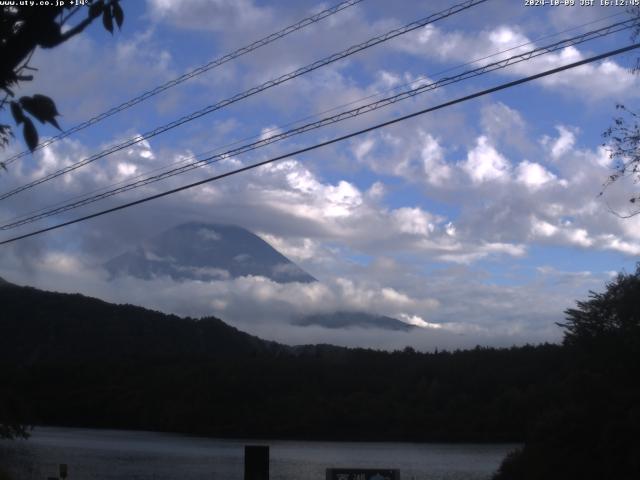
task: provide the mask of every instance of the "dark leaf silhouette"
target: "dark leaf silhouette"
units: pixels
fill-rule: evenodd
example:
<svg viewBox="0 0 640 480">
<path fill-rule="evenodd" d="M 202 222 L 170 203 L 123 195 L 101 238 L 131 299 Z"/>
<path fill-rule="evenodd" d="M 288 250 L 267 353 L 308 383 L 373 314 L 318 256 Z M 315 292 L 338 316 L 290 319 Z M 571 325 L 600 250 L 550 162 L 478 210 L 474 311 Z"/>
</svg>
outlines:
<svg viewBox="0 0 640 480">
<path fill-rule="evenodd" d="M 118 2 L 114 2 L 112 5 L 113 14 L 113 18 L 114 18 L 119 29 L 121 29 L 124 19 L 124 13 L 121 7 Z"/>
<path fill-rule="evenodd" d="M 104 27 L 107 30 L 111 33 L 113 33 L 113 21 L 110 10 L 105 8 L 102 15 L 102 19 Z"/>
<path fill-rule="evenodd" d="M 33 153 L 38 144 L 39 137 L 34 125 L 30 118 L 26 117 L 23 119 L 24 124 L 23 133 L 24 139 L 27 144 L 29 148 Z"/>
<path fill-rule="evenodd" d="M 16 99 L 15 90 L 22 82 L 32 81 L 34 77 L 30 72 L 38 70 L 29 65 L 33 51 L 39 47 L 47 49 L 55 47 L 82 33 L 101 16 L 104 28 L 113 34 L 114 22 L 121 28 L 124 20 L 124 12 L 119 0 L 89 0 L 78 2 L 8 2 L 16 5 L 9 7 L 0 7 L 0 92 L 5 94 L 5 99 L 0 105 L 0 111 L 9 105 L 16 125 L 22 125 L 26 118 L 31 118 L 31 122 L 22 129 L 28 144 L 32 147 L 32 141 L 36 137 L 33 119 L 37 118 L 41 123 L 48 123 L 60 129 L 56 119 L 58 113 L 52 100 L 47 97 L 35 95 L 23 102 L 17 101 L 13 105 L 10 100 Z M 7 145 L 12 137 L 11 130 L 0 125 L 0 150 Z M 33 8 L 37 3 L 47 3 L 48 8 Z M 75 12 L 81 10 L 85 13 L 74 17 Z M 88 8 L 77 8 L 81 4 Z M 22 152 L 13 157 L 21 156 Z"/>
<path fill-rule="evenodd" d="M 52 19 L 52 20 L 41 24 L 39 27 L 38 36 L 38 43 L 41 47 L 45 48 L 49 48 L 53 47 L 57 45 L 61 42 L 62 38 L 60 26 Z"/>
<path fill-rule="evenodd" d="M 36 94 L 31 97 L 21 97 L 20 103 L 25 110 L 36 118 L 42 123 L 49 123 L 60 129 L 59 125 L 55 119 L 59 114 L 53 100 L 45 95 Z"/>
<path fill-rule="evenodd" d="M 12 101 L 10 104 L 11 112 L 13 117 L 15 121 L 18 126 L 24 119 L 24 115 L 22 109 L 18 103 Z"/>
<path fill-rule="evenodd" d="M 104 8 L 104 4 L 102 0 L 100 0 L 100 1 L 92 3 L 90 7 L 89 8 L 89 17 L 93 19 L 96 18 L 102 14 Z"/>
</svg>

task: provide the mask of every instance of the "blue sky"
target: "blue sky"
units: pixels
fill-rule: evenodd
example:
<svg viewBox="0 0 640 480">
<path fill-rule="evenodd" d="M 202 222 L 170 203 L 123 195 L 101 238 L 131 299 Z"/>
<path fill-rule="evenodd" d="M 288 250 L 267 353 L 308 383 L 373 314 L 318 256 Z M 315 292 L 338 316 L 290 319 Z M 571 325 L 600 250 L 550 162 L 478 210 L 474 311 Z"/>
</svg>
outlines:
<svg viewBox="0 0 640 480">
<path fill-rule="evenodd" d="M 640 251 L 640 216 L 622 220 L 611 214 L 598 195 L 611 167 L 601 134 L 610 124 L 618 101 L 633 107 L 639 100 L 638 78 L 628 71 L 636 58 L 633 52 L 426 115 L 354 139 L 132 209 L 4 247 L 0 253 L 0 275 L 15 282 L 64 291 L 78 291 L 113 301 L 135 303 L 181 314 L 213 314 L 253 333 L 288 342 L 319 341 L 390 348 L 409 344 L 421 348 L 503 345 L 559 340 L 562 312 L 593 289 L 598 291 L 619 270 L 633 271 Z M 432 81 L 465 70 L 438 73 L 528 42 L 540 46 L 627 18 L 620 7 L 525 7 L 522 2 L 491 0 L 477 7 L 395 39 L 250 98 L 0 203 L 0 214 L 4 220 L 221 146 L 426 77 Z M 65 129 L 136 95 L 333 4 L 310 1 L 259 2 L 250 0 L 123 1 L 126 19 L 122 31 L 110 36 L 98 23 L 60 48 L 34 55 L 37 76 L 18 94 L 42 93 L 55 98 Z M 454 1 L 367 1 L 204 74 L 18 162 L 0 179 L 4 192 L 115 144 L 364 40 L 453 5 Z M 181 285 L 168 279 L 107 281 L 100 264 L 145 238 L 187 220 L 234 223 L 254 231 L 317 278 L 322 284 L 284 287 L 259 278 Z M 45 226 L 241 166 L 505 82 L 631 43 L 629 30 L 431 92 L 366 115 L 261 149 L 37 224 Z M 294 328 L 281 320 L 289 315 L 333 309 L 359 309 L 393 316 L 424 326 L 418 333 L 340 332 Z M 607 190 L 607 202 L 622 212 L 637 186 L 627 183 Z M 24 148 L 18 141 L 5 152 L 7 156 Z M 42 126 L 43 136 L 56 133 Z"/>
</svg>

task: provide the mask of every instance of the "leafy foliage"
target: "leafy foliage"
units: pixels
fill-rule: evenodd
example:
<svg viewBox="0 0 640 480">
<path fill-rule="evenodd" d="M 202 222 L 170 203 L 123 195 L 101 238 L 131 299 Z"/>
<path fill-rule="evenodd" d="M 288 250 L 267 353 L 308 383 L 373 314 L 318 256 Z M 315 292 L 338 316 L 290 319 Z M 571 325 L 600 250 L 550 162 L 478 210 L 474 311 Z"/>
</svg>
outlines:
<svg viewBox="0 0 640 480">
<path fill-rule="evenodd" d="M 41 123 L 50 123 L 57 128 L 60 129 L 55 117 L 59 115 L 55 104 L 51 98 L 38 94 L 36 94 L 31 97 L 24 96 L 20 98 L 20 103 L 21 107 L 34 117 L 38 119 Z"/>
<path fill-rule="evenodd" d="M 567 320 L 561 326 L 565 329 L 564 348 L 571 360 L 563 384 L 558 386 L 558 401 L 538 417 L 535 424 L 528 434 L 524 447 L 506 458 L 494 480 L 567 479 L 640 478 L 640 361 L 640 304 L 640 264 L 634 274 L 621 274 L 607 286 L 603 293 L 591 292 L 589 300 L 577 302 L 577 308 L 566 310 Z"/>
<path fill-rule="evenodd" d="M 617 104 L 616 109 L 624 114 L 614 117 L 613 124 L 602 134 L 605 140 L 604 147 L 608 148 L 610 157 L 614 162 L 614 172 L 607 179 L 600 194 L 602 196 L 608 187 L 626 177 L 631 177 L 637 185 L 640 180 L 640 118 L 637 113 L 622 104 Z M 625 213 L 613 212 L 620 217 L 629 218 L 640 213 L 640 195 L 631 195 L 628 201 L 633 206 L 630 211 Z M 627 9 L 627 13 L 636 20 L 640 20 L 640 6 L 634 6 Z M 640 26 L 636 26 L 631 39 L 636 43 L 640 38 Z M 632 72 L 640 73 L 640 58 L 638 58 Z"/>
<path fill-rule="evenodd" d="M 615 280 L 609 283 L 603 293 L 590 292 L 590 300 L 577 302 L 577 309 L 566 309 L 567 321 L 558 325 L 565 329 L 564 341 L 568 344 L 586 343 L 602 345 L 604 341 L 612 340 L 618 342 L 625 342 L 640 343 L 640 278 L 640 263 L 634 274 L 619 273 Z"/>
<path fill-rule="evenodd" d="M 605 189 L 617 181 L 630 176 L 636 184 L 640 181 L 640 126 L 638 114 L 620 103 L 615 107 L 625 115 L 615 117 L 613 125 L 606 130 L 603 135 L 606 141 L 604 145 L 608 148 L 610 157 L 614 162 L 614 172 L 608 178 L 601 193 L 602 196 Z M 632 207 L 631 212 L 617 215 L 626 218 L 633 216 L 640 212 L 636 204 L 640 204 L 640 195 L 633 195 L 628 199 Z"/>
<path fill-rule="evenodd" d="M 0 102 L 0 111 L 9 103 L 12 115 L 16 125 L 22 125 L 22 135 L 31 152 L 37 147 L 39 140 L 38 132 L 29 116 L 60 129 L 56 118 L 59 114 L 53 100 L 45 95 L 36 94 L 31 97 L 22 97 L 16 102 L 14 89 L 22 82 L 32 80 L 34 76 L 25 74 L 25 71 L 36 70 L 28 65 L 35 48 L 53 48 L 82 32 L 96 17 L 101 16 L 105 29 L 113 34 L 113 21 L 121 29 L 124 19 L 124 13 L 118 0 L 89 0 L 89 6 L 74 6 L 72 1 L 62 6 L 49 5 L 45 8 L 37 6 L 0 6 L 0 74 L 0 89 L 6 94 Z M 0 124 L 0 146 L 5 147 L 13 136 L 11 128 L 8 124 Z M 75 25 L 63 29 L 71 16 L 79 10 L 86 10 L 86 17 Z"/>
</svg>

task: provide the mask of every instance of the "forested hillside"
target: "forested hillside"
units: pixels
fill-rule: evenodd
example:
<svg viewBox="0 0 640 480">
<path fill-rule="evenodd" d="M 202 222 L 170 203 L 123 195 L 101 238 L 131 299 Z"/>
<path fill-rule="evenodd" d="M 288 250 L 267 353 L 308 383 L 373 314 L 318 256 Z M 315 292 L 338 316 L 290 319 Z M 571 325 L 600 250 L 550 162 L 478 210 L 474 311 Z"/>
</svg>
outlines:
<svg viewBox="0 0 640 480">
<path fill-rule="evenodd" d="M 497 479 L 570 478 L 636 478 L 629 472 L 640 472 L 640 389 L 638 385 L 640 342 L 640 269 L 633 275 L 621 275 L 602 292 L 566 312 L 564 345 L 521 346 L 506 349 L 484 348 L 450 352 L 419 353 L 410 348 L 393 352 L 314 345 L 292 347 L 264 341 L 241 332 L 216 319 L 184 319 L 127 305 L 120 306 L 77 295 L 58 294 L 4 283 L 0 288 L 3 315 L 0 324 L 0 426 L 24 423 L 169 431 L 228 437 L 435 441 L 525 441 L 524 448 L 510 456 L 502 466 Z"/>
<path fill-rule="evenodd" d="M 130 305 L 116 305 L 78 294 L 65 294 L 41 291 L 30 287 L 19 287 L 6 282 L 0 285 L 0 303 L 2 310 L 2 319 L 0 323 L 0 360 L 25 365 L 53 362 L 127 361 L 136 359 L 211 358 L 242 356 L 264 352 L 272 348 L 272 344 L 239 331 L 216 318 L 209 317 L 198 320 L 186 319 Z"/>
<path fill-rule="evenodd" d="M 232 328 L 216 318 L 184 319 L 128 305 L 115 305 L 79 295 L 60 294 L 4 284 L 0 291 L 4 314 L 0 326 L 0 351 L 2 384 L 23 400 L 24 411 L 31 423 L 175 431 L 224 436 L 252 436 L 351 439 L 389 439 L 467 441 L 503 441 L 522 440 L 536 412 L 554 400 L 553 385 L 561 381 L 567 358 L 559 346 L 549 345 L 503 349 L 482 348 L 456 352 L 418 353 L 410 349 L 390 352 L 323 346 L 289 347 L 263 341 Z"/>
</svg>

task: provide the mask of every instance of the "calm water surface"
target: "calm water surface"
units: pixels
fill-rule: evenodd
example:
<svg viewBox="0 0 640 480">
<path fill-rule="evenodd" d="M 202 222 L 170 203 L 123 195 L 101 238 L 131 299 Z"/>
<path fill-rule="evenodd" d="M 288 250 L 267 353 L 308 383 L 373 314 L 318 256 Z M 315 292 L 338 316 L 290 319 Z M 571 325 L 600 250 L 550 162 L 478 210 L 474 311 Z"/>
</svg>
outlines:
<svg viewBox="0 0 640 480">
<path fill-rule="evenodd" d="M 200 479 L 243 480 L 243 445 L 252 444 L 270 445 L 271 458 L 271 480 L 323 480 L 326 467 L 400 468 L 402 480 L 476 480 L 490 478 L 507 452 L 515 448 L 514 444 L 438 444 L 281 441 L 224 440 L 148 432 L 41 427 L 34 430 L 32 437 L 26 441 L 0 441 L 0 463 L 12 473 L 16 480 L 45 480 L 51 476 L 57 476 L 57 465 L 64 462 L 69 465 L 69 480 L 127 479 L 148 480 L 192 480 Z"/>
</svg>

